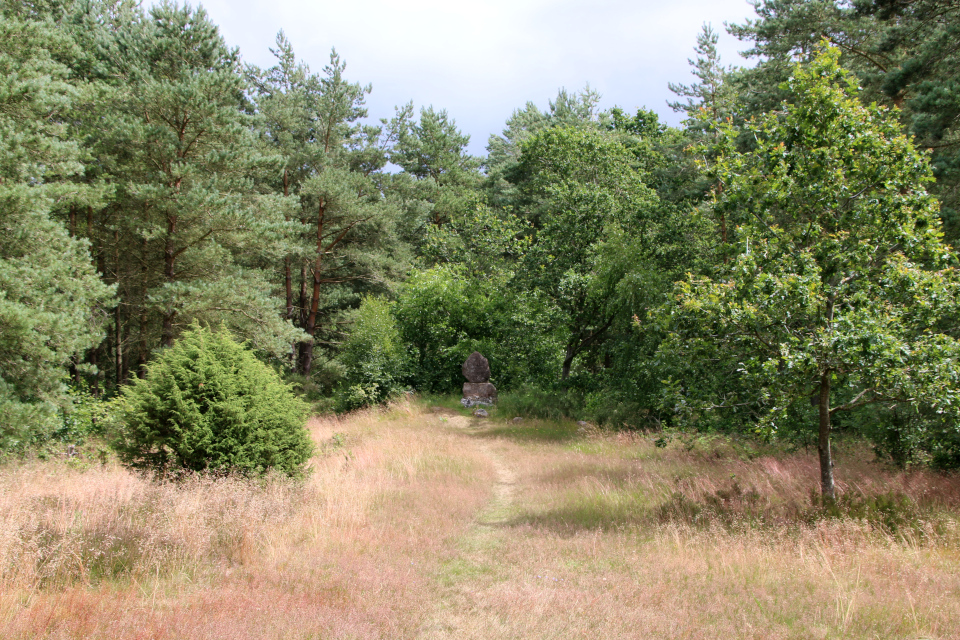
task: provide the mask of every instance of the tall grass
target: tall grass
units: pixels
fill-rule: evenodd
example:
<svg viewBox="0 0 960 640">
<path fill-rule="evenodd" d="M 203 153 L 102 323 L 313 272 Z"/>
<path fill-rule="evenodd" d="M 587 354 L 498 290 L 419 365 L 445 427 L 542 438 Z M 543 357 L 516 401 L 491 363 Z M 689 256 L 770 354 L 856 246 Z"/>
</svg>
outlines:
<svg viewBox="0 0 960 640">
<path fill-rule="evenodd" d="M 274 476 L 259 480 L 194 476 L 175 482 L 158 482 L 132 473 L 112 463 L 81 468 L 62 462 L 33 462 L 0 469 L 0 638 L 156 637 L 173 638 L 406 637 L 416 628 L 428 605 L 431 569 L 452 551 L 452 539 L 470 523 L 471 514 L 489 497 L 487 462 L 475 452 L 461 450 L 454 435 L 437 422 L 434 431 L 413 427 L 419 414 L 411 405 L 398 405 L 385 412 L 365 411 L 344 419 L 313 419 L 308 426 L 319 449 L 303 482 Z"/>
<path fill-rule="evenodd" d="M 660 438 L 634 433 L 622 433 L 569 441 L 568 448 L 574 459 L 553 457 L 556 466 L 539 464 L 529 481 L 539 496 L 535 506 L 518 514 L 517 521 L 535 523 L 563 530 L 635 527 L 648 529 L 667 524 L 706 528 L 719 525 L 736 532 L 752 528 L 783 530 L 837 517 L 859 521 L 885 535 L 946 536 L 955 543 L 955 525 L 960 514 L 960 476 L 942 474 L 923 469 L 899 470 L 876 462 L 866 447 L 851 445 L 838 451 L 837 471 L 839 499 L 836 505 L 824 505 L 819 496 L 817 457 L 809 453 L 778 453 L 773 449 L 759 450 L 726 437 L 676 439 L 665 445 Z M 525 428 L 536 434 L 539 424 L 531 422 Z"/>
<path fill-rule="evenodd" d="M 960 638 L 960 478 L 918 470 L 906 472 L 876 464 L 866 451 L 852 446 L 838 451 L 837 472 L 842 498 L 839 510 L 825 510 L 816 498 L 818 470 L 815 454 L 766 451 L 724 438 L 675 439 L 667 443 L 636 433 L 608 434 L 595 430 L 561 439 L 536 437 L 537 432 L 556 430 L 558 425 L 528 419 L 514 425 L 491 424 L 475 437 L 488 438 L 513 465 L 517 482 L 512 516 L 500 530 L 499 542 L 478 553 L 471 544 L 449 569 L 448 604 L 425 638 L 609 638 Z"/>
<path fill-rule="evenodd" d="M 960 638 L 960 478 L 921 470 L 903 471 L 875 463 L 866 449 L 842 445 L 836 455 L 840 506 L 827 510 L 816 500 L 818 471 L 813 453 L 788 453 L 720 437 L 663 438 L 634 433 L 608 433 L 567 421 L 473 417 L 467 412 L 402 405 L 313 420 L 308 424 L 318 448 L 306 480 L 187 477 L 176 483 L 144 479 L 112 463 L 32 462 L 0 466 L 0 638 L 237 638 L 868 638 Z"/>
</svg>

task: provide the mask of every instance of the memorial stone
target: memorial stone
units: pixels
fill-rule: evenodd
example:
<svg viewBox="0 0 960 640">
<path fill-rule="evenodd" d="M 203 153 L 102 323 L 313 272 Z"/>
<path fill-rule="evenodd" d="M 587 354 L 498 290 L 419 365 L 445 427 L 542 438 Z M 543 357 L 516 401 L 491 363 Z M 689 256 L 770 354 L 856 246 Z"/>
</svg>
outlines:
<svg viewBox="0 0 960 640">
<path fill-rule="evenodd" d="M 462 373 L 469 383 L 485 383 L 489 381 L 490 377 L 490 369 L 488 360 L 478 352 L 474 351 L 467 359 L 462 366 Z"/>
<path fill-rule="evenodd" d="M 490 376 L 489 361 L 478 352 L 473 352 L 463 364 L 462 371 L 467 381 L 463 386 L 463 396 L 461 402 L 466 408 L 476 405 L 492 405 L 496 403 L 497 397 L 497 391 L 495 386 L 489 382 Z"/>
</svg>

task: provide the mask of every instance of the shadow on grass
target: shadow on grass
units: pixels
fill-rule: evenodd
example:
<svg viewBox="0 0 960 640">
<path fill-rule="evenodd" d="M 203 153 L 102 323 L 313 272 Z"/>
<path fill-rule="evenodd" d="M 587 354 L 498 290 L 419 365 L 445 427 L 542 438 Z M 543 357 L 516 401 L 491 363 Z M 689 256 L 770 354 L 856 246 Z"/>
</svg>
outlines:
<svg viewBox="0 0 960 640">
<path fill-rule="evenodd" d="M 520 514 L 508 523 L 512 526 L 526 525 L 545 530 L 564 537 L 591 531 L 619 531 L 641 529 L 655 530 L 659 525 L 674 524 L 695 528 L 718 526 L 731 531 L 787 524 L 796 519 L 772 519 L 767 512 L 769 506 L 756 492 L 744 492 L 738 489 L 722 490 L 695 501 L 677 492 L 666 499 L 652 496 L 643 489 L 611 492 L 602 494 L 571 496 L 566 503 L 542 511 L 532 510 Z"/>
<path fill-rule="evenodd" d="M 825 506 L 815 499 L 810 503 L 779 503 L 753 489 L 732 482 L 729 486 L 693 498 L 676 491 L 667 498 L 653 498 L 641 489 L 586 495 L 569 495 L 562 504 L 541 510 L 527 509 L 504 524 L 510 527 L 530 526 L 565 537 L 591 531 L 655 530 L 659 526 L 668 524 L 704 530 L 717 527 L 732 533 L 750 530 L 781 530 L 813 525 L 824 520 L 852 523 L 880 537 L 903 536 L 918 543 L 928 540 L 953 539 L 954 521 L 941 519 L 934 513 L 925 512 L 905 495 L 892 493 L 866 495 L 853 491 L 841 496 L 835 505 Z"/>
<path fill-rule="evenodd" d="M 512 527 L 529 526 L 555 534 L 562 537 L 569 537 L 583 532 L 598 531 L 620 531 L 652 524 L 650 509 L 639 505 L 623 505 L 618 507 L 598 502 L 563 506 L 545 511 L 522 513 L 506 522 L 503 526 Z"/>
<path fill-rule="evenodd" d="M 579 437 L 577 432 L 578 426 L 574 423 L 533 422 L 528 424 L 503 424 L 491 423 L 490 426 L 482 425 L 483 429 L 471 434 L 475 437 L 482 438 L 503 438 L 524 443 L 536 442 L 557 443 L 567 442 Z"/>
</svg>

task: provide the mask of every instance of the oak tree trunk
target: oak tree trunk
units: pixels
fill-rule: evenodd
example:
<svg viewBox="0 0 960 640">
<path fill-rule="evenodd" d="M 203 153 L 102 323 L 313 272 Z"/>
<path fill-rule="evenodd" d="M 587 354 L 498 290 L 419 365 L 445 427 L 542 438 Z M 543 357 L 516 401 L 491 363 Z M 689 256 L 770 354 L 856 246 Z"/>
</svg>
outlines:
<svg viewBox="0 0 960 640">
<path fill-rule="evenodd" d="M 561 380 L 565 380 L 569 378 L 572 362 L 576 355 L 576 352 L 572 346 L 568 346 L 566 350 L 562 366 Z"/>
<path fill-rule="evenodd" d="M 830 413 L 830 371 L 821 375 L 819 395 L 819 433 L 818 448 L 820 464 L 822 496 L 825 503 L 833 504 L 836 500 L 832 456 L 830 444 L 831 418 Z"/>
</svg>

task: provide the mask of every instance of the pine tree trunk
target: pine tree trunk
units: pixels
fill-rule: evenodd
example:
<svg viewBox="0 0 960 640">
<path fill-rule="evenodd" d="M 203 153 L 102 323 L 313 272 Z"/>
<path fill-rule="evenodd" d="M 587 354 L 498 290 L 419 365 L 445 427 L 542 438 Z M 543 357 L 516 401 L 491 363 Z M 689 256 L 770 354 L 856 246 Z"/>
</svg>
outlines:
<svg viewBox="0 0 960 640">
<path fill-rule="evenodd" d="M 126 373 L 124 369 L 124 359 L 122 333 L 122 328 L 119 305 L 115 308 L 114 319 L 114 338 L 115 374 L 116 386 L 119 387 L 126 383 Z"/>
<path fill-rule="evenodd" d="M 316 241 L 316 253 L 313 272 L 313 287 L 310 306 L 310 311 L 304 329 L 311 339 L 301 343 L 300 363 L 301 374 L 309 377 L 312 367 L 314 338 L 319 307 L 320 291 L 322 279 L 323 237 L 325 217 L 325 201 L 321 199 L 319 206 Z"/>
<path fill-rule="evenodd" d="M 168 221 L 168 227 L 167 240 L 164 255 L 165 266 L 164 270 L 164 274 L 166 282 L 171 283 L 175 282 L 176 276 L 175 266 L 177 255 L 173 243 L 173 237 L 177 230 L 177 221 L 176 217 L 171 217 Z M 174 344 L 174 321 L 178 312 L 174 309 L 168 309 L 163 315 L 161 333 L 161 345 L 168 348 Z"/>
<path fill-rule="evenodd" d="M 104 344 L 102 341 L 99 345 L 90 350 L 88 359 L 90 364 L 93 366 L 96 371 L 92 377 L 91 392 L 93 396 L 99 398 L 101 394 L 101 389 L 100 380 L 102 373 L 99 367 L 100 357 L 100 351 Z"/>
<path fill-rule="evenodd" d="M 286 304 L 286 318 L 293 320 L 293 302 L 292 279 L 290 256 L 284 257 L 284 273 Z M 285 167 L 283 176 L 284 194 L 285 197 L 289 197 L 289 178 L 287 169 Z"/>
<path fill-rule="evenodd" d="M 284 264 L 285 292 L 286 297 L 285 318 L 292 320 L 294 315 L 293 302 L 292 277 L 290 259 L 289 257 L 284 257 Z"/>
<path fill-rule="evenodd" d="M 174 320 L 177 314 L 176 311 L 171 310 L 165 313 L 163 317 L 161 332 L 161 345 L 164 347 L 171 347 L 174 343 Z"/>
<path fill-rule="evenodd" d="M 308 341 L 299 342 L 298 367 L 300 375 L 309 376 L 312 368 L 313 350 L 313 343 Z"/>
<path fill-rule="evenodd" d="M 306 264 L 301 264 L 300 277 L 299 308 L 298 326 L 302 328 L 306 325 L 308 312 L 307 295 L 307 269 Z"/>
<path fill-rule="evenodd" d="M 149 351 L 147 343 L 147 334 L 148 320 L 145 311 L 141 311 L 139 331 L 139 347 L 137 357 L 137 377 L 141 379 L 145 378 L 146 370 L 147 355 Z"/>
</svg>

